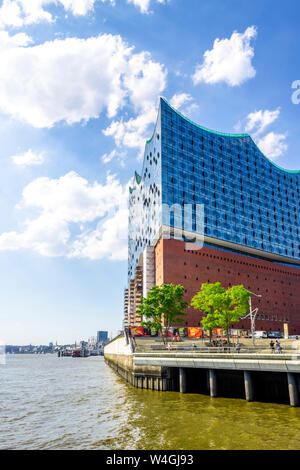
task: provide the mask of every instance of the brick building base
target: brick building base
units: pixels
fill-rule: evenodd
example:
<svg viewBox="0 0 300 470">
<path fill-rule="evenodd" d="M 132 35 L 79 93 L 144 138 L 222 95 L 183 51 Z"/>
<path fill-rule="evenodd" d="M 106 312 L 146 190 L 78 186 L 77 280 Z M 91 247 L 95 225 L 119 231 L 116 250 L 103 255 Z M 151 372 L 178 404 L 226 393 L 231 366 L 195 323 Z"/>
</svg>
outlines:
<svg viewBox="0 0 300 470">
<path fill-rule="evenodd" d="M 290 335 L 300 334 L 300 268 L 287 266 L 282 264 L 252 257 L 209 246 L 205 246 L 197 250 L 186 250 L 187 246 L 185 242 L 172 239 L 161 239 L 155 249 L 156 286 L 165 283 L 182 284 L 185 288 L 185 299 L 190 303 L 191 299 L 201 288 L 202 283 L 214 283 L 219 281 L 223 287 L 227 288 L 232 286 L 242 284 L 246 289 L 263 296 L 259 298 L 252 296 L 252 308 L 258 307 L 258 318 L 256 322 L 256 330 L 277 331 L 283 331 L 284 323 L 288 323 Z M 200 326 L 202 316 L 200 312 L 188 306 L 186 321 L 180 326 Z M 235 328 L 250 329 L 250 321 L 242 320 L 237 324 L 231 325 Z"/>
</svg>

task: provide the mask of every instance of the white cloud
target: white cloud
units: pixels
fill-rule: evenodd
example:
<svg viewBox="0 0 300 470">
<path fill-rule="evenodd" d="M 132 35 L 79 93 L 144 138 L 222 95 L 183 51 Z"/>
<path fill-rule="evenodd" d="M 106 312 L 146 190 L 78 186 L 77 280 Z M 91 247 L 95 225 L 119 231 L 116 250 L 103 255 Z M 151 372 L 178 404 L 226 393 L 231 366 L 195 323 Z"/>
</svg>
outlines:
<svg viewBox="0 0 300 470">
<path fill-rule="evenodd" d="M 231 86 L 236 86 L 255 76 L 256 72 L 252 64 L 252 60 L 254 56 L 254 50 L 250 43 L 257 35 L 257 31 L 255 27 L 251 26 L 243 33 L 234 32 L 230 38 L 221 40 L 217 38 L 214 42 L 213 49 L 205 51 L 203 64 L 197 66 L 193 77 L 194 85 L 203 82 L 212 84 L 224 82 Z"/>
<path fill-rule="evenodd" d="M 10 36 L 7 32 L 1 31 L 0 32 L 0 49 L 1 53 L 10 52 L 14 51 L 16 49 L 20 48 L 24 48 L 33 42 L 32 40 L 27 34 L 23 33 L 19 33 L 12 36 Z"/>
<path fill-rule="evenodd" d="M 123 187 L 114 176 L 108 175 L 105 185 L 96 182 L 92 184 L 74 172 L 71 172 L 57 179 L 52 179 L 45 177 L 38 178 L 24 188 L 21 202 L 17 208 L 22 211 L 33 211 L 35 215 L 25 219 L 22 230 L 2 233 L 0 237 L 0 250 L 8 250 L 31 249 L 44 256 L 85 257 L 91 259 L 109 258 L 114 259 L 125 259 L 127 252 L 127 235 L 125 218 L 127 187 Z M 91 223 L 98 224 L 96 228 L 90 228 Z"/>
<path fill-rule="evenodd" d="M 103 3 L 107 1 L 113 5 L 115 4 L 115 0 L 58 0 L 64 7 L 66 11 L 70 11 L 75 15 L 79 16 L 83 16 L 94 9 L 94 6 L 97 1 L 101 1 Z M 27 0 L 22 0 L 25 1 Z"/>
<path fill-rule="evenodd" d="M 30 166 L 41 165 L 44 161 L 45 156 L 45 152 L 41 152 L 37 153 L 30 149 L 22 154 L 11 156 L 11 158 L 14 163 L 15 164 L 19 166 Z"/>
<path fill-rule="evenodd" d="M 139 8 L 142 14 L 143 13 L 149 13 L 149 11 L 151 0 L 127 0 L 127 3 L 132 4 Z M 156 0 L 157 3 L 164 4 L 165 2 L 165 0 Z"/>
<path fill-rule="evenodd" d="M 287 136 L 284 134 L 279 134 L 272 132 L 270 132 L 259 140 L 257 144 L 261 151 L 270 159 L 275 160 L 285 153 L 288 147 L 285 141 Z"/>
<path fill-rule="evenodd" d="M 108 163 L 116 156 L 117 152 L 115 149 L 108 154 L 107 153 L 103 154 L 102 159 L 103 163 Z"/>
<path fill-rule="evenodd" d="M 259 148 L 269 159 L 275 160 L 285 153 L 288 147 L 286 143 L 286 134 L 270 132 L 262 136 L 264 131 L 280 117 L 280 108 L 278 108 L 272 111 L 268 110 L 261 110 L 248 114 L 245 120 L 239 121 L 239 123 L 235 126 L 236 130 L 241 130 L 243 127 L 247 133 L 253 133 L 253 136 L 256 141 Z"/>
<path fill-rule="evenodd" d="M 181 93 L 177 94 L 174 94 L 170 101 L 171 106 L 178 110 L 182 108 L 182 106 L 183 106 L 192 101 L 193 99 L 191 95 L 186 93 Z"/>
<path fill-rule="evenodd" d="M 55 5 L 62 6 L 66 12 L 69 12 L 76 16 L 84 16 L 93 11 L 96 3 L 110 3 L 111 5 L 115 5 L 115 0 L 4 0 L 0 9 L 0 28 L 13 27 L 19 28 L 25 25 L 34 24 L 42 22 L 51 22 L 56 21 L 52 14 L 47 10 L 48 6 Z M 151 0 L 127 0 L 127 3 L 132 3 L 139 9 L 141 13 L 148 13 L 149 11 Z M 156 0 L 156 2 L 163 4 L 166 0 Z"/>
<path fill-rule="evenodd" d="M 127 0 L 127 3 L 132 4 L 139 8 L 142 13 L 146 13 L 149 11 L 150 1 L 152 0 Z"/>
<path fill-rule="evenodd" d="M 254 131 L 256 135 L 260 134 L 271 124 L 276 120 L 277 120 L 280 114 L 280 108 L 273 111 L 265 110 L 266 111 L 261 110 L 251 113 L 246 117 L 247 122 L 245 128 L 246 132 Z"/>
<path fill-rule="evenodd" d="M 102 155 L 102 162 L 105 164 L 109 163 L 114 159 L 118 159 L 118 162 L 119 160 L 121 166 L 124 166 L 124 159 L 126 156 L 126 152 L 119 152 L 115 149 L 110 152 L 111 153 L 106 153 Z"/>
<path fill-rule="evenodd" d="M 170 101 L 171 106 L 175 108 L 176 110 L 180 110 L 186 117 L 188 117 L 192 118 L 194 113 L 199 110 L 199 106 L 197 103 L 193 102 L 193 98 L 190 94 L 184 93 L 174 94 Z"/>
<path fill-rule="evenodd" d="M 139 149 L 141 157 L 145 144 L 145 140 L 149 137 L 149 133 L 154 131 L 149 129 L 155 122 L 157 115 L 158 98 L 162 93 L 166 86 L 166 82 L 167 72 L 162 64 L 153 62 L 148 53 L 143 53 L 132 56 L 128 63 L 129 66 L 128 73 L 124 79 L 124 83 L 128 91 L 128 94 L 137 116 L 128 120 L 121 119 L 115 120 L 103 131 L 104 135 L 109 136 L 114 138 L 117 147 L 125 147 L 133 149 Z"/>
<path fill-rule="evenodd" d="M 109 137 L 113 137 L 118 148 L 119 147 L 126 147 L 130 149 L 135 149 L 139 150 L 139 158 L 142 158 L 146 140 L 150 135 L 150 126 L 154 124 L 157 114 L 157 110 L 155 106 L 151 106 L 148 111 L 143 112 L 135 118 L 132 118 L 127 121 L 122 120 L 118 121 L 113 121 L 108 128 L 103 131 L 104 135 Z"/>
<path fill-rule="evenodd" d="M 133 54 L 128 61 L 128 67 L 126 75 L 124 77 L 124 84 L 128 92 L 131 101 L 134 107 L 136 112 L 148 112 L 158 98 L 158 95 L 165 89 L 167 72 L 162 64 L 155 62 L 151 59 L 151 55 L 147 52 L 143 52 L 138 54 Z"/>
<path fill-rule="evenodd" d="M 163 65 L 152 60 L 150 54 L 146 52 L 134 54 L 133 49 L 124 42 L 120 36 L 105 34 L 86 39 L 68 38 L 63 40 L 59 39 L 34 46 L 29 46 L 30 38 L 23 34 L 9 36 L 7 32 L 1 31 L 0 38 L 1 65 L 0 72 L 0 110 L 4 113 L 38 128 L 49 127 L 60 121 L 65 121 L 69 124 L 96 118 L 105 110 L 110 119 L 126 104 L 132 106 L 136 112 L 143 112 L 153 105 L 154 100 L 165 86 L 166 71 Z"/>
<path fill-rule="evenodd" d="M 88 258 L 92 260 L 107 258 L 114 260 L 126 260 L 128 257 L 128 208 L 121 208 L 116 211 L 114 215 L 98 226 L 95 230 L 87 231 L 78 237 L 73 244 L 70 257 L 83 258 Z"/>
<path fill-rule="evenodd" d="M 53 22 L 54 18 L 49 11 L 45 8 L 50 5 L 58 5 L 63 7 L 65 11 L 70 12 L 74 15 L 81 16 L 87 15 L 91 11 L 93 11 L 95 3 L 98 1 L 104 2 L 108 1 L 112 4 L 114 4 L 114 0 L 3 0 L 3 3 L 0 9 L 0 27 L 4 28 L 7 27 L 21 27 L 25 25 L 43 22 Z"/>
</svg>

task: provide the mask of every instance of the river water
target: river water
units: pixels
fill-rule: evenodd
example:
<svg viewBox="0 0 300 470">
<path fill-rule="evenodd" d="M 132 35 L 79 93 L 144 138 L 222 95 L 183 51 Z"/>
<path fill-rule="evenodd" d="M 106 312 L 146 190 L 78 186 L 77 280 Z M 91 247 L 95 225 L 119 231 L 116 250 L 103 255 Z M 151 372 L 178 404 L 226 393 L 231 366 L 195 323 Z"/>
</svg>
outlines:
<svg viewBox="0 0 300 470">
<path fill-rule="evenodd" d="M 300 449 L 300 408 L 294 408 L 284 405 L 257 403 L 248 403 L 244 400 L 215 398 L 192 394 L 182 395 L 176 392 L 157 392 L 135 389 L 125 382 L 104 362 L 103 357 L 79 358 L 59 358 L 54 355 L 7 355 L 6 365 L 0 365 L 0 449 L 80 449 L 143 450 L 262 449 Z"/>
</svg>

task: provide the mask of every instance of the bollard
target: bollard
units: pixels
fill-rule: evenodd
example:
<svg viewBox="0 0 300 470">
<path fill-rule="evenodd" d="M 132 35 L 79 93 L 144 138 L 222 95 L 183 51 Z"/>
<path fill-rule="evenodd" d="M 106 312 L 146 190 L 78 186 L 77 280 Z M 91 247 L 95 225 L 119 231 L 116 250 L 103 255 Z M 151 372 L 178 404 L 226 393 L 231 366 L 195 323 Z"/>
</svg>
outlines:
<svg viewBox="0 0 300 470">
<path fill-rule="evenodd" d="M 184 369 L 183 368 L 179 368 L 179 389 L 180 393 L 186 393 L 186 373 Z"/>
<path fill-rule="evenodd" d="M 248 402 L 253 401 L 254 397 L 253 382 L 251 374 L 249 371 L 244 371 L 244 376 L 245 394 L 245 398 Z"/>
<path fill-rule="evenodd" d="M 217 382 L 216 371 L 212 369 L 210 369 L 209 372 L 209 380 L 210 396 L 213 397 L 217 397 Z"/>
<path fill-rule="evenodd" d="M 294 374 L 290 373 L 287 373 L 288 387 L 289 392 L 290 404 L 293 407 L 297 407 L 299 404 L 299 397 L 297 385 Z"/>
</svg>

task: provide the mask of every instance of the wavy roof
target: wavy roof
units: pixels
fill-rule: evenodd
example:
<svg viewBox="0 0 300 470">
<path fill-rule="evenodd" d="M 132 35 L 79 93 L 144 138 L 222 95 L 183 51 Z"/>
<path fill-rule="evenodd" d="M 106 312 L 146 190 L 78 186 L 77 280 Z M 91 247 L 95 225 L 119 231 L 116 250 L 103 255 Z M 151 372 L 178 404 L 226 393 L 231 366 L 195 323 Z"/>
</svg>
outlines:
<svg viewBox="0 0 300 470">
<path fill-rule="evenodd" d="M 251 140 L 251 141 L 265 159 L 275 167 L 280 170 L 286 173 L 293 174 L 300 174 L 300 170 L 291 170 L 281 167 L 275 163 L 262 152 L 253 139 L 249 134 L 245 133 L 240 134 L 226 133 L 209 129 L 194 122 L 185 116 L 179 111 L 172 107 L 168 101 L 163 97 L 159 98 L 166 103 L 168 107 L 169 107 L 177 114 L 182 118 L 194 126 L 212 134 L 226 137 L 235 138 L 246 138 Z M 135 180 L 139 185 L 141 181 L 140 174 L 139 176 L 137 172 L 135 172 Z M 155 129 L 152 136 L 147 142 L 146 140 L 146 144 L 151 143 L 155 133 Z M 130 191 L 132 194 L 132 190 L 130 187 Z"/>
<path fill-rule="evenodd" d="M 253 139 L 250 135 L 246 133 L 242 134 L 237 134 L 225 133 L 217 131 L 212 130 L 199 125 L 186 117 L 181 113 L 177 110 L 171 106 L 165 98 L 161 97 L 162 100 L 176 113 L 185 120 L 192 124 L 194 126 L 210 133 L 227 137 L 238 138 L 250 138 L 253 143 L 264 157 L 265 158 L 273 165 L 278 169 L 285 172 L 295 174 L 300 174 L 300 170 L 289 170 L 281 167 L 276 164 L 263 153 L 259 148 Z M 147 143 L 151 142 L 153 135 L 152 137 Z"/>
</svg>

